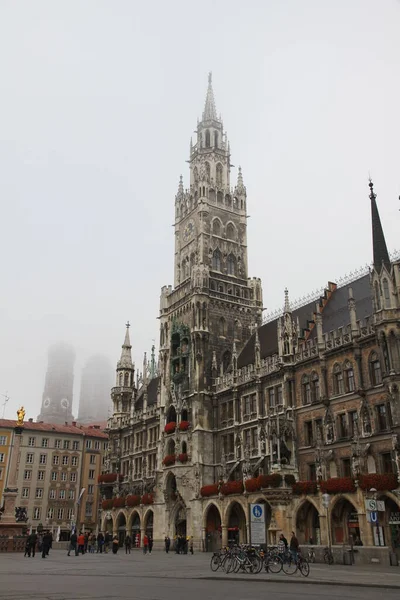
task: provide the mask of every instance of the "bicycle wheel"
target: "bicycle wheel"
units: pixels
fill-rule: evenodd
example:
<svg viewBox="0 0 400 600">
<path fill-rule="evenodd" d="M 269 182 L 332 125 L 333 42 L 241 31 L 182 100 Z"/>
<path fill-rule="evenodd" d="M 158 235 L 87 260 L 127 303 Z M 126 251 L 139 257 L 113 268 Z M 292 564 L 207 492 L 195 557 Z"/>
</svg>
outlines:
<svg viewBox="0 0 400 600">
<path fill-rule="evenodd" d="M 233 572 L 233 568 L 235 563 L 235 560 L 232 556 L 228 556 L 225 561 L 223 567 L 226 573 L 228 573 Z"/>
<path fill-rule="evenodd" d="M 260 558 L 257 556 L 253 556 L 249 558 L 249 560 L 252 565 L 252 571 L 250 571 L 254 574 L 258 574 L 261 570 L 262 566 L 262 562 Z"/>
<path fill-rule="evenodd" d="M 309 555 L 308 562 L 315 563 L 315 553 L 313 552 Z"/>
<path fill-rule="evenodd" d="M 221 561 L 219 556 L 220 555 L 214 554 L 211 559 L 210 564 L 211 570 L 215 572 L 216 571 L 220 568 L 221 565 Z"/>
<path fill-rule="evenodd" d="M 306 560 L 300 559 L 298 563 L 298 567 L 301 573 L 304 577 L 307 577 L 309 575 L 310 569 L 309 564 Z"/>
<path fill-rule="evenodd" d="M 236 558 L 234 564 L 233 568 L 233 572 L 238 573 L 243 566 L 243 562 Z"/>
<path fill-rule="evenodd" d="M 278 574 L 282 570 L 283 564 L 282 560 L 279 556 L 275 555 L 271 555 L 266 559 L 265 564 L 265 570 L 274 574 Z"/>
<path fill-rule="evenodd" d="M 297 569 L 297 565 L 295 560 L 291 557 L 290 557 L 283 560 L 283 564 L 282 566 L 284 573 L 290 575 L 295 573 Z"/>
</svg>

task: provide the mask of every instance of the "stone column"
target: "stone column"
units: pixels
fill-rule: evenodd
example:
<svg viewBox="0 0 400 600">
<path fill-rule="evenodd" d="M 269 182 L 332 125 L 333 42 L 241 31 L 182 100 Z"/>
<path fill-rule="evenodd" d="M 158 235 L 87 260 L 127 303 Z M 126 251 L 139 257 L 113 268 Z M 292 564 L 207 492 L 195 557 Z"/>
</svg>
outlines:
<svg viewBox="0 0 400 600">
<path fill-rule="evenodd" d="M 18 493 L 17 483 L 18 477 L 18 464 L 22 435 L 23 427 L 16 426 L 14 430 L 14 441 L 11 452 L 7 483 L 3 494 L 4 502 L 4 512 L 1 519 L 2 524 L 15 523 L 15 506 Z"/>
<path fill-rule="evenodd" d="M 227 525 L 222 525 L 222 546 L 224 547 L 228 545 L 228 529 Z"/>
</svg>

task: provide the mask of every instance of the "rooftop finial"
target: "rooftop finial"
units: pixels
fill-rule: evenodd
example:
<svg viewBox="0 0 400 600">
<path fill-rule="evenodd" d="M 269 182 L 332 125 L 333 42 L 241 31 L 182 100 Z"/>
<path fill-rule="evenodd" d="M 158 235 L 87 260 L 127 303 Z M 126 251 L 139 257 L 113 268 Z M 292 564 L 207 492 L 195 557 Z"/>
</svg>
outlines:
<svg viewBox="0 0 400 600">
<path fill-rule="evenodd" d="M 246 192 L 246 189 L 244 185 L 242 171 L 242 169 L 240 165 L 238 169 L 238 174 L 236 187 L 235 189 L 238 194 L 242 193 L 242 194 Z"/>
<path fill-rule="evenodd" d="M 289 297 L 289 293 L 287 288 L 285 288 L 284 292 L 285 296 L 284 311 L 286 313 L 291 311 L 290 306 Z"/>
<path fill-rule="evenodd" d="M 208 87 L 206 96 L 205 107 L 203 113 L 203 121 L 217 120 L 217 116 L 215 103 L 213 90 L 212 85 L 212 74 L 210 71 L 208 78 Z"/>
<path fill-rule="evenodd" d="M 122 348 L 121 357 L 117 365 L 118 368 L 133 368 L 131 353 L 131 348 L 132 348 L 130 340 L 129 332 L 130 324 L 128 320 L 126 324 L 126 329 L 124 341 Z"/>
</svg>

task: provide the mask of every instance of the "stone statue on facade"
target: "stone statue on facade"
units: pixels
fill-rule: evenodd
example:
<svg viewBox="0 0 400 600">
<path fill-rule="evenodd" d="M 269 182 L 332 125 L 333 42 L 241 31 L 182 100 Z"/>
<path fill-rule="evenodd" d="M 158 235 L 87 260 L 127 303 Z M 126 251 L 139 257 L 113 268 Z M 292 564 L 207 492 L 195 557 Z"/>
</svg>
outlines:
<svg viewBox="0 0 400 600">
<path fill-rule="evenodd" d="M 22 405 L 21 407 L 18 411 L 17 409 L 17 424 L 18 426 L 22 426 L 24 422 L 24 418 L 26 413 L 24 408 Z"/>
</svg>

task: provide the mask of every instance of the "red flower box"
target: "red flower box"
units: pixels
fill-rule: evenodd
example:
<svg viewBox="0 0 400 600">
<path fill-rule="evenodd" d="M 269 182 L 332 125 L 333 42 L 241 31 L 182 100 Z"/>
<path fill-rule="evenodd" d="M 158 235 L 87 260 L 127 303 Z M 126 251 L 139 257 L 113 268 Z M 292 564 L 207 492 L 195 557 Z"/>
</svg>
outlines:
<svg viewBox="0 0 400 600">
<path fill-rule="evenodd" d="M 166 424 L 164 429 L 165 433 L 169 434 L 174 432 L 176 428 L 176 422 L 170 422 Z"/>
<path fill-rule="evenodd" d="M 200 493 L 202 497 L 207 497 L 215 495 L 219 494 L 218 493 L 218 484 L 213 484 L 204 486 L 200 489 Z"/>
<path fill-rule="evenodd" d="M 275 474 L 267 475 L 261 475 L 257 478 L 258 480 L 259 489 L 267 487 L 271 487 L 276 488 L 280 486 L 282 482 L 282 475 L 278 473 L 273 473 Z"/>
<path fill-rule="evenodd" d="M 181 421 L 179 424 L 179 430 L 182 431 L 186 431 L 188 430 L 190 425 L 189 421 Z"/>
<path fill-rule="evenodd" d="M 397 476 L 394 474 L 366 474 L 359 477 L 359 485 L 362 490 L 368 491 L 374 487 L 377 491 L 390 491 L 397 488 L 399 484 L 397 480 Z"/>
<path fill-rule="evenodd" d="M 244 490 L 243 482 L 241 480 L 239 481 L 231 481 L 224 483 L 221 487 L 221 491 L 223 495 L 241 494 Z"/>
<path fill-rule="evenodd" d="M 320 488 L 323 493 L 333 494 L 342 493 L 355 493 L 356 489 L 353 479 L 350 477 L 345 477 L 341 478 L 332 478 L 325 481 L 320 481 Z"/>
<path fill-rule="evenodd" d="M 98 476 L 98 483 L 113 483 L 117 481 L 117 477 L 120 482 L 123 478 L 122 474 L 113 473 L 109 473 L 107 474 L 102 474 Z"/>
<path fill-rule="evenodd" d="M 102 503 L 102 509 L 105 510 L 111 510 L 113 507 L 113 500 L 111 499 L 107 499 L 109 500 L 103 500 Z"/>
<path fill-rule="evenodd" d="M 317 492 L 317 482 L 315 481 L 299 481 L 295 483 L 294 483 L 292 487 L 293 494 L 297 495 L 301 495 L 316 494 Z"/>
<path fill-rule="evenodd" d="M 126 499 L 126 504 L 128 507 L 132 507 L 139 506 L 140 504 L 141 499 L 139 495 L 128 495 Z"/>
<path fill-rule="evenodd" d="M 187 462 L 189 458 L 187 453 L 182 453 L 178 455 L 178 458 L 179 462 L 184 463 L 186 463 Z"/>
<path fill-rule="evenodd" d="M 173 453 L 172 455 L 168 455 L 164 457 L 163 462 L 164 466 L 170 466 L 176 463 L 176 457 Z"/>
<path fill-rule="evenodd" d="M 259 490 L 260 489 L 259 478 L 257 477 L 255 478 L 251 478 L 246 480 L 245 483 L 245 487 L 247 492 L 254 492 Z"/>
<path fill-rule="evenodd" d="M 154 503 L 154 499 L 152 494 L 146 493 L 141 498 L 141 504 L 145 505 L 149 505 Z"/>
<path fill-rule="evenodd" d="M 126 498 L 124 497 L 118 497 L 113 499 L 113 506 L 114 508 L 118 508 L 125 507 Z"/>
</svg>

